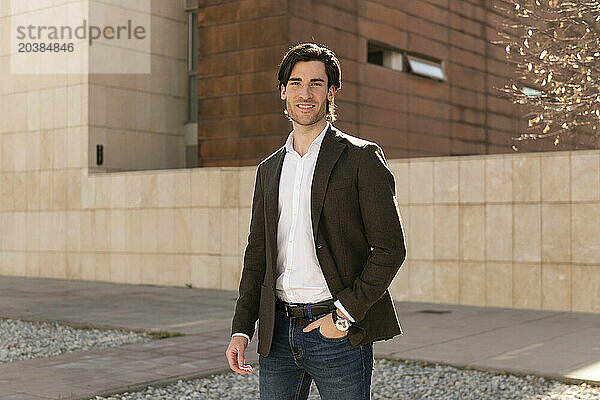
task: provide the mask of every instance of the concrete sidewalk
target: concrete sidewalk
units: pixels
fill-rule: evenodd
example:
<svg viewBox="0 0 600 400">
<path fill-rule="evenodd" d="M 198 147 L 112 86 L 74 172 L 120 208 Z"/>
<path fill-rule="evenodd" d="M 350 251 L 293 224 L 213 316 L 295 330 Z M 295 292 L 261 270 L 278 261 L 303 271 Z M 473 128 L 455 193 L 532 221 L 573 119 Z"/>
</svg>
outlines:
<svg viewBox="0 0 600 400">
<path fill-rule="evenodd" d="M 236 293 L 227 291 L 28 278 L 0 277 L 0 317 L 41 321 L 60 321 L 72 326 L 158 330 L 184 333 L 185 336 L 94 351 L 71 353 L 55 357 L 0 364 L 0 399 L 86 399 L 93 396 L 141 389 L 148 385 L 160 385 L 228 370 L 224 354 L 229 338 L 229 327 Z M 376 357 L 425 360 L 488 370 L 535 374 L 567 380 L 600 383 L 600 315 L 459 306 L 421 303 L 396 303 L 397 309 L 405 334 L 390 341 L 375 343 Z M 250 363 L 256 363 L 255 338 L 246 357 Z"/>
</svg>

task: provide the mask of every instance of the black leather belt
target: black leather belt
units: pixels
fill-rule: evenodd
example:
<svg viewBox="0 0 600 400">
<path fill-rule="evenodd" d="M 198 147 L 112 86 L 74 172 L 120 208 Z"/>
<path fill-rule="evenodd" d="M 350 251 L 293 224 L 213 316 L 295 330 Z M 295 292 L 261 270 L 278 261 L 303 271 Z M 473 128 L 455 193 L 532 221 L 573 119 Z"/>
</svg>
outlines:
<svg viewBox="0 0 600 400">
<path fill-rule="evenodd" d="M 285 313 L 288 317 L 292 318 L 313 317 L 321 315 L 333 311 L 336 307 L 334 304 L 334 300 L 329 300 L 317 303 L 309 304 L 294 304 L 286 303 L 278 299 L 277 299 L 276 303 L 276 307 Z"/>
</svg>

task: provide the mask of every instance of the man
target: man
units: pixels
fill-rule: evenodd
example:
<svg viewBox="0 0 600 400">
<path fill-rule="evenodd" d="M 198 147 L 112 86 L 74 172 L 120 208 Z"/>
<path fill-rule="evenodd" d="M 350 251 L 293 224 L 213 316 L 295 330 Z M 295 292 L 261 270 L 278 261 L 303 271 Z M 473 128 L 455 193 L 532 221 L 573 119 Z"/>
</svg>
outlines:
<svg viewBox="0 0 600 400">
<path fill-rule="evenodd" d="M 395 197 L 395 183 L 380 147 L 374 143 L 342 133 L 329 123 L 335 121 L 334 96 L 341 87 L 341 69 L 335 54 L 328 49 L 309 42 L 292 47 L 284 57 L 278 73 L 280 96 L 285 102 L 285 113 L 294 125 L 285 145 L 259 164 L 256 177 L 250 228 L 238 298 L 232 325 L 232 338 L 226 354 L 231 369 L 239 373 L 251 372 L 251 368 L 244 365 L 244 353 L 259 320 L 258 344 L 261 400 L 307 399 L 311 382 L 315 381 L 322 399 L 369 399 L 373 361 L 372 341 L 387 339 L 402 333 L 387 289 L 404 260 L 406 253 L 403 231 Z"/>
</svg>

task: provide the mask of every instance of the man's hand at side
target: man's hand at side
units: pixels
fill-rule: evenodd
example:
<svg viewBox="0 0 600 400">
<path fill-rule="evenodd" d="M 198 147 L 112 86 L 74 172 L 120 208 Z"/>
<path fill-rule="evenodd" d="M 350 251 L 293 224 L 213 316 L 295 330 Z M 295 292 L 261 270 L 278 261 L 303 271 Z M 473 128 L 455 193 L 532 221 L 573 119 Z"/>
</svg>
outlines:
<svg viewBox="0 0 600 400">
<path fill-rule="evenodd" d="M 244 374 L 252 372 L 252 367 L 245 365 L 244 357 L 245 351 L 248 345 L 248 339 L 242 336 L 233 336 L 230 341 L 230 343 L 226 351 L 226 355 L 230 368 L 235 372 L 242 374 Z"/>
</svg>

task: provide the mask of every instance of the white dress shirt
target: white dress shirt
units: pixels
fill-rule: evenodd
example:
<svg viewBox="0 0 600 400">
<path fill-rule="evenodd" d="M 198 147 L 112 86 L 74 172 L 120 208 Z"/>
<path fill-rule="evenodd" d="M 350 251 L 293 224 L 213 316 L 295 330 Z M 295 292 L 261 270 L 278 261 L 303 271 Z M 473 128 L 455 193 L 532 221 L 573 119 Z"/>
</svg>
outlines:
<svg viewBox="0 0 600 400">
<path fill-rule="evenodd" d="M 326 126 L 316 139 L 312 142 L 306 154 L 300 156 L 293 146 L 293 130 L 289 135 L 284 146 L 286 151 L 283 163 L 279 185 L 277 244 L 277 264 L 275 290 L 278 298 L 285 302 L 292 303 L 313 303 L 333 299 L 321 269 L 316 253 L 311 215 L 311 193 L 312 181 L 316 163 L 323 139 L 329 127 L 329 121 Z M 352 323 L 354 320 L 342 305 L 340 301 L 336 299 L 335 306 L 341 310 Z M 235 335 L 248 336 L 241 333 L 233 333 Z"/>
<path fill-rule="evenodd" d="M 311 144 L 306 154 L 301 157 L 293 146 L 293 132 L 289 135 L 285 145 L 286 152 L 283 163 L 279 186 L 277 245 L 276 295 L 285 302 L 292 303 L 315 303 L 332 298 L 319 264 L 316 253 L 311 218 L 311 188 L 314 171 L 321 144 L 329 124 L 325 128 Z"/>
</svg>

